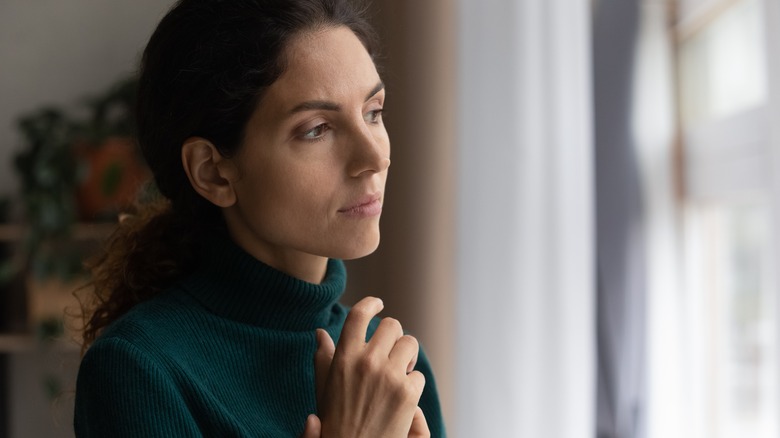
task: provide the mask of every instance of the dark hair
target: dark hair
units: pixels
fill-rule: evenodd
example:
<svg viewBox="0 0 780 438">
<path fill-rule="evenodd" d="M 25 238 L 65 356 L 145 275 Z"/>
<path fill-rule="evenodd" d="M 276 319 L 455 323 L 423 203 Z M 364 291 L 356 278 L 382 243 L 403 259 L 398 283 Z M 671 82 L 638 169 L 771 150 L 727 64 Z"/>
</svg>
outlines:
<svg viewBox="0 0 780 438">
<path fill-rule="evenodd" d="M 87 348 L 105 327 L 138 303 L 159 293 L 193 268 L 194 233 L 212 231 L 222 225 L 221 210 L 194 192 L 181 163 L 181 146 L 192 135 L 210 140 L 223 156 L 232 156 L 242 144 L 245 127 L 267 88 L 276 81 L 285 70 L 284 50 L 291 38 L 302 33 L 330 27 L 345 26 L 353 31 L 374 59 L 376 52 L 376 38 L 364 15 L 364 10 L 348 0 L 179 0 L 161 21 L 148 42 L 141 63 L 136 115 L 138 140 L 162 198 L 140 206 L 124 218 L 100 254 L 89 262 L 94 292 L 83 306 L 84 319 L 83 348 Z"/>
</svg>

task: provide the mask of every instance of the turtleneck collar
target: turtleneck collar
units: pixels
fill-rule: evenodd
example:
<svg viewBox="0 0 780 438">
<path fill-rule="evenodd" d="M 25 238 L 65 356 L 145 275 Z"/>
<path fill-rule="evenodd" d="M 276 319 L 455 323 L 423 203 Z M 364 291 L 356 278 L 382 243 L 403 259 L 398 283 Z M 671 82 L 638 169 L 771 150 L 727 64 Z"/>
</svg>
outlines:
<svg viewBox="0 0 780 438">
<path fill-rule="evenodd" d="M 196 271 L 182 282 L 182 287 L 212 313 L 232 320 L 271 329 L 295 331 L 305 331 L 327 326 L 333 305 L 337 303 L 345 288 L 346 282 L 346 271 L 342 261 L 333 259 L 328 260 L 326 276 L 321 284 L 313 284 L 290 276 L 258 260 L 246 252 L 225 235 L 206 238 L 199 251 L 199 265 Z"/>
</svg>

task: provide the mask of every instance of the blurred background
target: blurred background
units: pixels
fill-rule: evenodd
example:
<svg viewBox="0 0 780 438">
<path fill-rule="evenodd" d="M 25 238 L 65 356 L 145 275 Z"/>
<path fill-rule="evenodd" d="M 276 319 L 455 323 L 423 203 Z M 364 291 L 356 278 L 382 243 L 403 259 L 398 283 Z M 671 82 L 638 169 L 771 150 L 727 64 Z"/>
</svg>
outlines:
<svg viewBox="0 0 780 438">
<path fill-rule="evenodd" d="M 371 14 L 385 46 L 380 62 L 388 91 L 385 121 L 393 143 L 393 161 L 382 224 L 382 243 L 375 255 L 348 263 L 350 282 L 343 301 L 349 305 L 368 293 L 384 298 L 386 310 L 421 340 L 434 367 L 451 437 L 635 438 L 774 438 L 780 436 L 780 94 L 780 2 L 769 0 L 373 0 Z M 71 292 L 83 281 L 80 263 L 111 230 L 118 208 L 148 174 L 133 147 L 129 116 L 139 55 L 156 24 L 173 2 L 169 0 L 0 0 L 0 437 L 71 437 L 72 405 L 80 351 L 69 315 L 77 308 Z"/>
</svg>

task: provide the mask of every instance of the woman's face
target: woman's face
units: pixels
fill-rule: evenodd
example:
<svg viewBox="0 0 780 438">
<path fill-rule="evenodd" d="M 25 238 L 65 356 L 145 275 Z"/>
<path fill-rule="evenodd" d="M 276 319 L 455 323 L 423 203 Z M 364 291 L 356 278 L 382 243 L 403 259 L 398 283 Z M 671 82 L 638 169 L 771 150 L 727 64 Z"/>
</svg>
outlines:
<svg viewBox="0 0 780 438">
<path fill-rule="evenodd" d="M 287 63 L 285 73 L 269 88 L 247 125 L 244 143 L 232 160 L 240 174 L 234 185 L 237 202 L 225 211 L 225 218 L 232 236 L 240 246 L 259 259 L 280 269 L 297 270 L 293 265 L 324 258 L 351 259 L 371 254 L 379 243 L 379 222 L 389 162 L 390 144 L 381 116 L 385 95 L 383 85 L 371 58 L 357 37 L 347 27 L 336 27 L 303 34 L 293 39 L 285 52 Z"/>
</svg>

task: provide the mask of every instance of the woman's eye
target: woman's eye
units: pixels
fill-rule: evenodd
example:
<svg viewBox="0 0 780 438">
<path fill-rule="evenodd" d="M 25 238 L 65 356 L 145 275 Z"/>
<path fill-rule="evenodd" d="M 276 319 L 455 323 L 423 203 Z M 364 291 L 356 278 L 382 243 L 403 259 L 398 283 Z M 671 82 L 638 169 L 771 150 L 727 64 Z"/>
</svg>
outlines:
<svg viewBox="0 0 780 438">
<path fill-rule="evenodd" d="M 327 124 L 322 124 L 318 125 L 311 129 L 303 133 L 301 137 L 305 140 L 317 140 L 321 138 L 327 132 L 328 128 Z"/>
<path fill-rule="evenodd" d="M 382 112 L 383 114 L 383 109 L 379 109 L 373 110 L 366 113 L 365 119 L 367 122 L 376 124 L 377 123 L 381 120 Z"/>
</svg>

